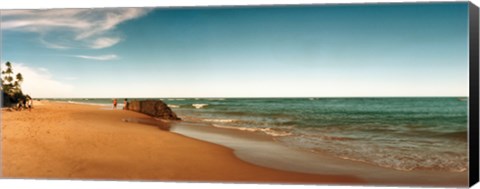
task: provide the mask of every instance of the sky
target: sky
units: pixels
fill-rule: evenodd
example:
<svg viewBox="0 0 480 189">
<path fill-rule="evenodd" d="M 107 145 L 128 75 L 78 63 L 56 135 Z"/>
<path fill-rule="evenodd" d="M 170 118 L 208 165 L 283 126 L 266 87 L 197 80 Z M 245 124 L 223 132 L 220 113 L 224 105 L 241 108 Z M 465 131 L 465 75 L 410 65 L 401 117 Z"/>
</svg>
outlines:
<svg viewBox="0 0 480 189">
<path fill-rule="evenodd" d="M 182 97 L 350 97 L 373 96 L 468 96 L 468 4 L 463 2 L 451 3 L 341 5 L 236 7 L 152 8 L 14 10 L 0 10 L 1 50 L 1 62 L 12 61 L 14 72 L 21 72 L 25 80 L 22 86 L 23 92 L 37 98 Z"/>
</svg>

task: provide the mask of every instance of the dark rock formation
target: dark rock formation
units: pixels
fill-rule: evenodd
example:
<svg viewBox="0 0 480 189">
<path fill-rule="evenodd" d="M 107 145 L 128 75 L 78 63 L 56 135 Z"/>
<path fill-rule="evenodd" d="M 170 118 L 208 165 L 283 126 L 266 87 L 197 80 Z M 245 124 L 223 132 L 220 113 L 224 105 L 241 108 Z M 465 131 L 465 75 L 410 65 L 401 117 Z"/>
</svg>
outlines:
<svg viewBox="0 0 480 189">
<path fill-rule="evenodd" d="M 127 104 L 127 110 L 130 110 L 146 114 L 157 118 L 169 120 L 181 120 L 163 101 L 159 100 L 143 100 L 141 101 L 132 101 Z"/>
</svg>

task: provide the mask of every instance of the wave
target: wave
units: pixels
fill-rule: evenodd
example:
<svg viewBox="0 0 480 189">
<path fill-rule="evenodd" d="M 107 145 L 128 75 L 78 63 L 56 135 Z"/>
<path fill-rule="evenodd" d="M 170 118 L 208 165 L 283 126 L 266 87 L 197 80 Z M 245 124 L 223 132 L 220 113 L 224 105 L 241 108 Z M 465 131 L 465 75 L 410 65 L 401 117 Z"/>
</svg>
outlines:
<svg viewBox="0 0 480 189">
<path fill-rule="evenodd" d="M 288 136 L 292 135 L 292 133 L 284 131 L 275 131 L 268 128 L 265 130 L 261 130 L 265 133 L 271 136 L 277 136 L 281 137 L 284 136 Z"/>
<path fill-rule="evenodd" d="M 67 103 L 74 104 L 88 105 L 103 106 L 113 106 L 112 104 L 96 103 L 79 102 L 73 101 L 67 101 Z M 63 101 L 58 101 L 61 102 Z"/>
<path fill-rule="evenodd" d="M 208 106 L 208 104 L 193 104 L 191 105 L 197 109 L 200 109 L 204 107 Z"/>
<path fill-rule="evenodd" d="M 180 108 L 180 105 L 171 104 L 167 104 L 168 107 L 173 108 Z"/>
<path fill-rule="evenodd" d="M 237 122 L 237 120 L 229 119 L 203 119 L 203 121 L 211 122 L 224 123 L 228 123 Z"/>
<path fill-rule="evenodd" d="M 223 98 L 208 98 L 205 100 L 216 101 L 214 100 L 222 101 L 226 99 Z"/>
<path fill-rule="evenodd" d="M 459 148 L 456 141 L 446 140 L 444 144 L 437 142 L 436 147 L 428 144 L 421 144 L 417 142 L 407 141 L 400 142 L 390 141 L 382 141 L 380 144 L 379 141 L 364 140 L 356 138 L 352 138 L 341 136 L 335 136 L 320 134 L 310 134 L 313 132 L 309 132 L 299 135 L 295 135 L 292 137 L 285 137 L 280 140 L 290 146 L 299 146 L 304 149 L 313 152 L 326 153 L 344 159 L 366 163 L 382 167 L 403 171 L 426 170 L 434 170 L 454 172 L 465 172 L 468 167 L 468 159 L 466 151 L 461 149 L 466 149 L 466 146 Z"/>
<path fill-rule="evenodd" d="M 451 155 L 447 155 L 433 154 L 427 155 L 420 153 L 410 153 L 408 156 L 404 155 L 384 155 L 380 158 L 376 157 L 372 157 L 375 159 L 368 159 L 364 157 L 348 156 L 339 156 L 340 158 L 372 164 L 382 167 L 389 168 L 401 171 L 428 170 L 436 170 L 454 172 L 465 172 L 468 168 L 467 161 L 466 157 L 462 157 L 458 154 Z"/>
<path fill-rule="evenodd" d="M 285 136 L 289 136 L 293 134 L 285 131 L 279 131 L 273 130 L 270 128 L 258 128 L 244 127 L 226 126 L 222 125 L 212 124 L 214 127 L 226 129 L 231 129 L 243 131 L 254 132 L 262 132 L 265 134 L 272 136 L 278 137 Z"/>
</svg>

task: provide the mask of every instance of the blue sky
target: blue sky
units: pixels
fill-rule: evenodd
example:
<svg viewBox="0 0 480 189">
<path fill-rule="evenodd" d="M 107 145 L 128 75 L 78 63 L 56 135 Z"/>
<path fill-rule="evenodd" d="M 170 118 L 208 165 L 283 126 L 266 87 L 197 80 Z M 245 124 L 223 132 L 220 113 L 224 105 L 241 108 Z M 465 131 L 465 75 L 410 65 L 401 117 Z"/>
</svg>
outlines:
<svg viewBox="0 0 480 189">
<path fill-rule="evenodd" d="M 11 61 L 15 71 L 21 71 L 25 77 L 24 92 L 37 97 L 287 97 L 380 96 L 468 96 L 468 3 L 433 3 L 429 4 L 387 4 L 259 7 L 172 8 L 70 9 L 1 11 L 2 17 L 2 62 Z"/>
</svg>

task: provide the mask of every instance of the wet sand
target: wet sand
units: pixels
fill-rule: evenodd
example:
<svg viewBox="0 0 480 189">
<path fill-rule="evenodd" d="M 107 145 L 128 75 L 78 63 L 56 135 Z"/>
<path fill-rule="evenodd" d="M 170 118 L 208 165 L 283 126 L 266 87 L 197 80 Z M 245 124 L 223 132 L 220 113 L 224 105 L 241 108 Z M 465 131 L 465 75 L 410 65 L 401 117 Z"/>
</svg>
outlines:
<svg viewBox="0 0 480 189">
<path fill-rule="evenodd" d="M 364 180 L 348 174 L 338 174 L 302 173 L 265 167 L 260 164 L 256 165 L 242 160 L 237 157 L 232 149 L 219 145 L 188 137 L 176 133 L 163 130 L 156 126 L 124 121 L 126 119 L 149 119 L 146 115 L 130 111 L 102 109 L 98 106 L 50 102 L 35 102 L 33 111 L 13 112 L 2 110 L 1 151 L 2 177 L 7 178 L 81 179 L 106 180 L 147 180 L 170 181 L 223 182 L 243 183 L 247 182 L 264 183 L 296 183 L 365 184 Z"/>
<path fill-rule="evenodd" d="M 282 170 L 305 173 L 321 174 L 352 175 L 367 182 L 366 185 L 385 186 L 425 186 L 448 187 L 467 187 L 468 179 L 468 172 L 451 172 L 427 170 L 400 171 L 381 167 L 361 162 L 343 159 L 331 156 L 327 154 L 314 153 L 289 147 L 277 142 L 270 136 L 260 133 L 242 131 L 236 130 L 202 126 L 188 123 L 189 122 L 179 122 L 171 127 L 172 132 L 180 133 L 187 136 L 222 145 L 234 149 L 235 155 L 241 159 L 256 165 Z"/>
</svg>

